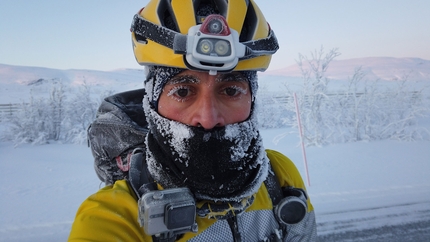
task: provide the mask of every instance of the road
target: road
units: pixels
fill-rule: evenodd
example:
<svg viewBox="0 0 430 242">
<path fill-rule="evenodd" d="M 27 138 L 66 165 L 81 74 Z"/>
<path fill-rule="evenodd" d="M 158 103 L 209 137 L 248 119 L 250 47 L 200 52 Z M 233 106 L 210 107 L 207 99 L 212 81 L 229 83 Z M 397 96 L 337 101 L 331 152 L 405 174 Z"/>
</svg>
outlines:
<svg viewBox="0 0 430 242">
<path fill-rule="evenodd" d="M 426 241 L 424 242 L 430 241 L 430 220 L 426 220 L 428 221 L 423 221 L 392 226 L 386 226 L 378 228 L 361 230 L 359 231 L 350 231 L 339 233 L 323 235 L 318 237 L 318 241 L 322 242 L 347 241 L 358 241 L 381 242 L 385 241 L 390 242 L 401 242 L 412 241 L 417 242 Z"/>
<path fill-rule="evenodd" d="M 391 206 L 386 206 L 382 207 L 340 212 L 333 216 L 334 213 L 322 215 L 318 224 L 319 241 L 374 241 L 384 241 L 395 242 L 414 241 L 418 242 L 423 241 L 430 241 L 430 202 L 426 201 L 417 203 L 399 204 Z"/>
</svg>

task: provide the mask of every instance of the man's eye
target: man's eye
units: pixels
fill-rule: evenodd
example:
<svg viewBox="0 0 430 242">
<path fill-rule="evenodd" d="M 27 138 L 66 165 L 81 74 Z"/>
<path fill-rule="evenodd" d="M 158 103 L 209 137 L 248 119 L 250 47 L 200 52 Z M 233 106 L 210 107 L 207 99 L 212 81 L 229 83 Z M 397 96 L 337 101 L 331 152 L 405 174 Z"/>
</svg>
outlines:
<svg viewBox="0 0 430 242">
<path fill-rule="evenodd" d="M 229 96 L 236 96 L 234 95 L 238 94 L 238 90 L 236 88 L 230 87 L 225 89 L 225 93 Z"/>
<path fill-rule="evenodd" d="M 228 96 L 231 97 L 237 97 L 241 95 L 241 94 L 245 95 L 247 94 L 247 90 L 238 86 L 231 86 L 223 89 L 223 93 Z"/>
<path fill-rule="evenodd" d="M 177 97 L 178 96 L 183 98 L 187 96 L 189 92 L 189 90 L 184 88 L 183 88 L 176 90 Z"/>
<path fill-rule="evenodd" d="M 190 96 L 192 93 L 189 87 L 183 86 L 176 86 L 172 88 L 171 89 L 166 95 L 182 101 Z"/>
</svg>

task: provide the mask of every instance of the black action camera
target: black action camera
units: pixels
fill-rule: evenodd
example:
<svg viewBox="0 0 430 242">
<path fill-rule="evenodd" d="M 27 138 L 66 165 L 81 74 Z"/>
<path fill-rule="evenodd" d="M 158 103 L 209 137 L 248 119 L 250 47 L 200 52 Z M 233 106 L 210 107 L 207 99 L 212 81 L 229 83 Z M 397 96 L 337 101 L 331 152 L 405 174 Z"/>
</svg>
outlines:
<svg viewBox="0 0 430 242">
<path fill-rule="evenodd" d="M 139 211 L 139 219 L 140 225 L 144 227 L 145 233 L 149 235 L 156 235 L 172 233 L 175 234 L 179 234 L 187 232 L 197 232 L 197 225 L 195 221 L 196 215 L 196 207 L 194 198 L 191 192 L 188 188 L 174 188 L 172 189 L 150 191 L 144 194 L 138 201 Z"/>
</svg>

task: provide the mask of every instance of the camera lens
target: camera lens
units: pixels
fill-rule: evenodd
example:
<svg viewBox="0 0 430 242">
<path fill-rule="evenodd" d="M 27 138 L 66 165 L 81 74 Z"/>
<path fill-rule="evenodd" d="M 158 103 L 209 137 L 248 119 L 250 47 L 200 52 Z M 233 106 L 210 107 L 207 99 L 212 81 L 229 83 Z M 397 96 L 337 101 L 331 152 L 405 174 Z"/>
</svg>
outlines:
<svg viewBox="0 0 430 242">
<path fill-rule="evenodd" d="M 300 203 L 296 201 L 288 203 L 288 206 L 283 206 L 281 210 L 280 211 L 280 218 L 287 224 L 295 224 L 301 221 L 305 215 L 306 211 L 305 207 Z"/>
<path fill-rule="evenodd" d="M 292 197 L 287 197 L 282 200 L 281 201 L 277 206 L 275 210 L 275 214 L 281 221 L 282 222 L 286 224 L 295 224 L 299 222 L 305 217 L 307 208 L 306 204 L 301 200 L 297 197 L 291 196 Z"/>
<path fill-rule="evenodd" d="M 166 210 L 165 223 L 166 227 L 171 230 L 191 226 L 194 224 L 195 220 L 195 208 L 194 204 L 176 205 L 178 204 L 170 204 L 166 206 Z"/>
<path fill-rule="evenodd" d="M 223 29 L 221 21 L 216 19 L 214 19 L 209 23 L 208 27 L 208 31 L 213 34 L 217 34 L 221 33 L 221 32 Z"/>
</svg>

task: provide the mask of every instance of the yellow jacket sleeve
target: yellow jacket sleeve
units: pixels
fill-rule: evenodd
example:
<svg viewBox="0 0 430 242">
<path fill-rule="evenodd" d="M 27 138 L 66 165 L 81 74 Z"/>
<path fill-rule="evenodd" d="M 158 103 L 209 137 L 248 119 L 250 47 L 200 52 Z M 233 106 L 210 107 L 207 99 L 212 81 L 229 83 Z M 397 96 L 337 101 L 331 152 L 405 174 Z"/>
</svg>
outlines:
<svg viewBox="0 0 430 242">
<path fill-rule="evenodd" d="M 144 233 L 138 222 L 137 205 L 137 200 L 130 194 L 133 194 L 130 189 L 125 180 L 119 180 L 114 185 L 105 187 L 84 201 L 78 210 L 69 237 L 69 241 L 152 241 L 152 238 Z"/>
</svg>

